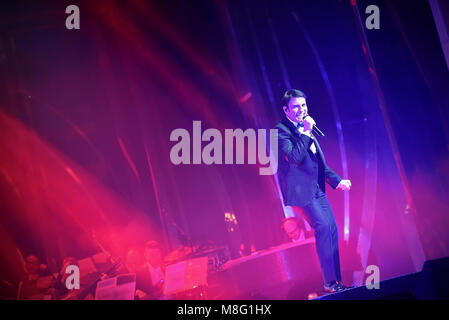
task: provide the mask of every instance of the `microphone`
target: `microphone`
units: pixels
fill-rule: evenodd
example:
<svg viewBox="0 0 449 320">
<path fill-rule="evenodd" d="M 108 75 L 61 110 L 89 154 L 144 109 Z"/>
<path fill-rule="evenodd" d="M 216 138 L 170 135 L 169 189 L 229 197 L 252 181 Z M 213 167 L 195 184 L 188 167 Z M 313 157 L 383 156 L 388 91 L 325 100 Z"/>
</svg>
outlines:
<svg viewBox="0 0 449 320">
<path fill-rule="evenodd" d="M 314 124 L 312 128 L 314 129 L 312 130 L 320 136 L 323 137 L 325 136 L 323 132 Z M 307 113 L 302 119 L 304 120 L 305 118 L 309 116 Z"/>
</svg>

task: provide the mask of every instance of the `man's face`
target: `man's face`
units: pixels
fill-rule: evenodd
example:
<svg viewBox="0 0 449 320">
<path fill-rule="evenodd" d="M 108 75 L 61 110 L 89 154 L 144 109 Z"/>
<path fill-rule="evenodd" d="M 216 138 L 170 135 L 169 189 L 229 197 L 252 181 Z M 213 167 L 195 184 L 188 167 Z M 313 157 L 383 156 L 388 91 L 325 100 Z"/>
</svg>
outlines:
<svg viewBox="0 0 449 320">
<path fill-rule="evenodd" d="M 37 257 L 33 255 L 31 255 L 26 258 L 26 270 L 28 274 L 37 274 L 39 271 L 39 261 Z"/>
<path fill-rule="evenodd" d="M 286 115 L 290 120 L 295 122 L 302 123 L 303 121 L 302 119 L 304 116 L 308 111 L 306 101 L 304 97 L 301 97 L 297 98 L 291 98 L 288 104 L 288 106 L 284 106 L 284 111 Z"/>
<path fill-rule="evenodd" d="M 156 248 L 146 248 L 145 251 L 144 255 L 147 262 L 148 262 L 153 266 L 157 266 L 161 264 L 162 262 L 162 253 L 160 249 L 161 248 L 154 247 Z"/>
<path fill-rule="evenodd" d="M 134 272 L 137 270 L 144 264 L 141 253 L 137 250 L 133 249 L 130 249 L 127 253 L 126 260 L 126 264 L 127 266 L 130 270 L 130 272 Z"/>
<path fill-rule="evenodd" d="M 283 227 L 286 233 L 291 240 L 298 240 L 300 236 L 300 230 L 296 221 L 292 220 L 289 220 L 285 222 Z"/>
</svg>

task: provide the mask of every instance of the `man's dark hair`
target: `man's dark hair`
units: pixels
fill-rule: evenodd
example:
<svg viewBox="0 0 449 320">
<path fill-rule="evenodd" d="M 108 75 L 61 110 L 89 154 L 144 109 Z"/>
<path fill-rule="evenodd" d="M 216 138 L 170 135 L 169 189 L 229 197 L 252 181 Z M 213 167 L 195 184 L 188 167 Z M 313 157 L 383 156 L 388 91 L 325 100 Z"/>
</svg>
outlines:
<svg viewBox="0 0 449 320">
<path fill-rule="evenodd" d="M 306 98 L 306 97 L 305 93 L 299 90 L 295 89 L 290 89 L 285 92 L 281 102 L 281 108 L 283 109 L 284 106 L 287 106 L 288 108 L 288 104 L 291 98 L 297 98 L 301 97 Z"/>
<path fill-rule="evenodd" d="M 157 241 L 153 240 L 150 240 L 146 242 L 144 247 L 146 248 L 144 249 L 155 249 L 159 248 L 160 250 L 160 245 Z"/>
<path fill-rule="evenodd" d="M 284 228 L 284 226 L 287 221 L 292 221 L 296 222 L 296 223 L 299 227 L 299 220 L 295 217 L 287 217 L 283 219 L 280 224 L 282 231 Z"/>
</svg>

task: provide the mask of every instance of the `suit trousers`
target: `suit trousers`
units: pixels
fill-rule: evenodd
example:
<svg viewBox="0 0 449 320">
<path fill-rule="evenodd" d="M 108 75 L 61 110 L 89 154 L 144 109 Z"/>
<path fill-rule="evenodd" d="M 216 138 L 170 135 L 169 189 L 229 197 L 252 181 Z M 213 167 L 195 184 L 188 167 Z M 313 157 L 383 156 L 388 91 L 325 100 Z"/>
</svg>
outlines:
<svg viewBox="0 0 449 320">
<path fill-rule="evenodd" d="M 329 202 L 325 194 L 317 184 L 317 190 L 311 202 L 303 207 L 295 207 L 294 209 L 300 212 L 314 230 L 316 250 L 319 260 L 325 285 L 334 281 L 341 281 L 340 264 L 338 242 L 338 234 L 336 222 Z"/>
</svg>

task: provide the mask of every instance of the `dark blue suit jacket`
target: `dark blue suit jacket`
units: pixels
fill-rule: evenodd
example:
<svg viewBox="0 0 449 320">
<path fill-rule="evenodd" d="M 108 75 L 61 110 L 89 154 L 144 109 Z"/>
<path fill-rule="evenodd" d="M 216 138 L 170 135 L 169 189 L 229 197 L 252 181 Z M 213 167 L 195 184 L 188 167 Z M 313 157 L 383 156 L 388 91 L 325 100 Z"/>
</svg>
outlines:
<svg viewBox="0 0 449 320">
<path fill-rule="evenodd" d="M 335 189 L 341 180 L 340 176 L 330 169 L 326 164 L 324 156 L 318 142 L 315 138 L 311 138 L 298 132 L 293 123 L 285 118 L 274 127 L 278 130 L 278 178 L 285 205 L 302 207 L 307 205 L 311 201 L 317 190 L 317 183 L 325 193 L 325 182 Z M 317 150 L 316 154 L 313 154 L 310 148 L 313 141 Z"/>
</svg>

